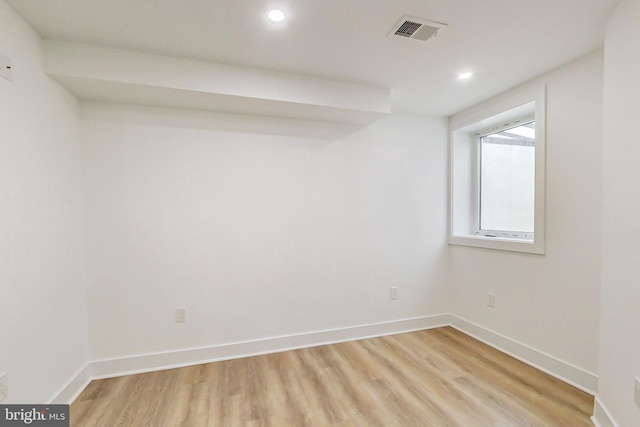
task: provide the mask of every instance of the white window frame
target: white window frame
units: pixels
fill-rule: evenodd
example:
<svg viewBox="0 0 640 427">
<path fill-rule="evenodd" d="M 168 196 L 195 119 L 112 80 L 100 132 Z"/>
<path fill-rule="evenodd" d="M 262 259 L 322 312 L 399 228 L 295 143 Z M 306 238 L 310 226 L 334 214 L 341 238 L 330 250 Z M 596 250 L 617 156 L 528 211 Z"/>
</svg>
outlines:
<svg viewBox="0 0 640 427">
<path fill-rule="evenodd" d="M 450 117 L 450 142 L 449 146 L 450 164 L 449 197 L 450 214 L 449 219 L 449 244 L 537 254 L 545 254 L 545 234 L 546 146 L 546 85 L 526 87 L 511 91 Z M 502 233 L 484 233 L 479 230 L 479 166 L 478 138 L 489 129 L 498 129 L 506 124 L 527 116 L 527 122 L 536 121 L 535 152 L 535 179 L 534 232 L 532 237 Z"/>
</svg>

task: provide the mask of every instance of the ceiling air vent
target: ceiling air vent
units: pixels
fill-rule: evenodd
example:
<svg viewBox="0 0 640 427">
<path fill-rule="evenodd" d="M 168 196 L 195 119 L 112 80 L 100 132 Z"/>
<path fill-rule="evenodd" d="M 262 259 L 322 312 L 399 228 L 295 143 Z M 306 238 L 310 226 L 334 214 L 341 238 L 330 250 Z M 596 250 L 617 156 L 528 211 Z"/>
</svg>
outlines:
<svg viewBox="0 0 640 427">
<path fill-rule="evenodd" d="M 446 24 L 437 22 L 420 19 L 407 16 L 404 16 L 393 28 L 389 34 L 393 35 L 424 41 L 436 36 L 439 30 L 446 27 Z"/>
</svg>

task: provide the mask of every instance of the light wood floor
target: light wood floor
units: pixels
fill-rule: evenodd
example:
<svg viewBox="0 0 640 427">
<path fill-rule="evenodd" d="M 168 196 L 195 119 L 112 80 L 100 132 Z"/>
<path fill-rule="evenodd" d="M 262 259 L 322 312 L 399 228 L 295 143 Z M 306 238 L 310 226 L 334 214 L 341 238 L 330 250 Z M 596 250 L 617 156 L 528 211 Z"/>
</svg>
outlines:
<svg viewBox="0 0 640 427">
<path fill-rule="evenodd" d="M 175 369 L 91 382 L 71 407 L 71 425 L 76 427 L 151 426 L 213 426 L 217 427 L 254 426 L 286 427 L 291 426 L 458 426 L 462 427 L 577 426 L 593 426 L 589 420 L 593 406 L 592 397 L 485 345 L 454 329 L 446 327 L 436 329 Z"/>
</svg>

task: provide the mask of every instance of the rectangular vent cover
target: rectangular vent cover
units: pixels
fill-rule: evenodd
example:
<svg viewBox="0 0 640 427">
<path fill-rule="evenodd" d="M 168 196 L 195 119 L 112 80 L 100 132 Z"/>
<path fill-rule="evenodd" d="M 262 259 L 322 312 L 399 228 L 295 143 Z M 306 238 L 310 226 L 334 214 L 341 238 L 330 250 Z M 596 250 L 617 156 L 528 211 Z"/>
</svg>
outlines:
<svg viewBox="0 0 640 427">
<path fill-rule="evenodd" d="M 419 40 L 426 41 L 435 36 L 436 36 L 439 30 L 446 27 L 447 25 L 442 23 L 415 18 L 407 16 L 404 16 L 389 33 L 397 36 Z"/>
</svg>

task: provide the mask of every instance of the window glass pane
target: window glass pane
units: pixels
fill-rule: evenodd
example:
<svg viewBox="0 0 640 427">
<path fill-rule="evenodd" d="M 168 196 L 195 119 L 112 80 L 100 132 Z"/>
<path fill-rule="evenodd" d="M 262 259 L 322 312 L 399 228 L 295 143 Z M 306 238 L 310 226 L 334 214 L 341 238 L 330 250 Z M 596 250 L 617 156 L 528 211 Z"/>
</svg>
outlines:
<svg viewBox="0 0 640 427">
<path fill-rule="evenodd" d="M 516 127 L 485 136 L 480 139 L 480 230 L 534 232 L 535 167 L 535 121 L 527 124 Z"/>
</svg>

